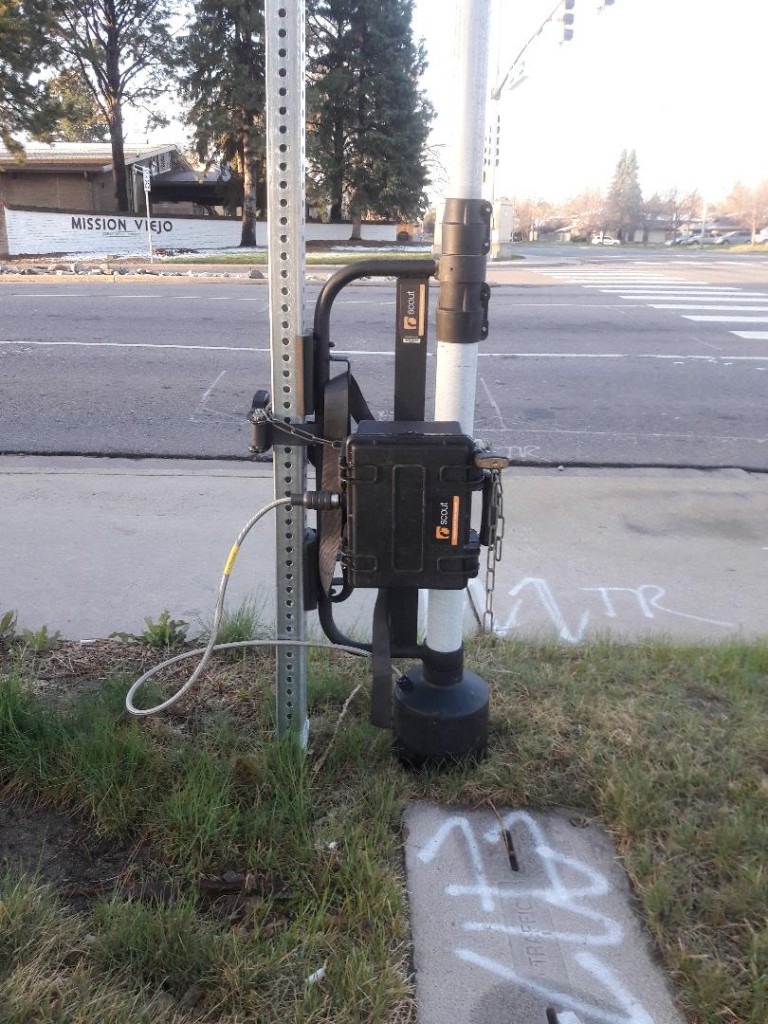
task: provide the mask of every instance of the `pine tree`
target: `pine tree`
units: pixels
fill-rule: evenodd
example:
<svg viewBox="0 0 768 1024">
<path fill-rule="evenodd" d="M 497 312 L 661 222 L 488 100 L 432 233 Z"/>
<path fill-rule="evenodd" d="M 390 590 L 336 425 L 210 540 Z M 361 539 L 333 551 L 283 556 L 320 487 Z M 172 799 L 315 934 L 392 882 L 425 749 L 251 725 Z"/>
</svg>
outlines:
<svg viewBox="0 0 768 1024">
<path fill-rule="evenodd" d="M 264 125 L 265 121 L 265 62 L 263 0 L 197 0 L 194 9 L 194 22 L 182 45 L 186 69 L 183 79 L 183 95 L 191 103 L 186 119 L 194 126 L 195 146 L 199 157 L 210 163 L 217 159 L 233 168 L 243 182 L 243 212 L 241 246 L 255 246 L 255 223 L 258 210 L 266 210 Z"/>
<path fill-rule="evenodd" d="M 621 240 L 632 240 L 635 228 L 642 222 L 643 202 L 639 179 L 638 164 L 635 151 L 623 150 L 617 165 L 607 199 L 607 212 L 609 221 Z"/>
<path fill-rule="evenodd" d="M 419 88 L 419 77 L 425 66 L 424 46 L 414 44 L 411 29 L 413 0 L 308 0 L 309 89 L 308 94 L 308 151 L 312 171 L 311 196 L 329 206 L 331 221 L 340 221 L 346 212 L 359 230 L 359 221 L 366 213 L 397 220 L 418 216 L 425 209 L 426 165 L 426 144 L 433 112 Z"/>
<path fill-rule="evenodd" d="M 49 137 L 55 141 L 84 142 L 103 142 L 109 138 L 109 127 L 91 92 L 84 85 L 82 79 L 78 72 L 73 70 L 64 70 L 49 81 L 50 93 L 58 99 L 62 107 L 62 113 Z"/>
<path fill-rule="evenodd" d="M 112 151 L 116 201 L 119 211 L 128 209 L 128 187 L 124 151 L 123 110 L 125 105 L 139 106 L 147 102 L 157 105 L 158 97 L 168 88 L 168 74 L 174 66 L 175 47 L 167 25 L 173 11 L 172 0 L 50 0 L 49 7 L 57 22 L 57 38 L 66 59 L 66 70 L 75 72 L 96 103 L 108 127 Z"/>
<path fill-rule="evenodd" d="M 17 136 L 27 133 L 45 138 L 61 113 L 60 107 L 45 83 L 32 81 L 44 67 L 57 60 L 58 48 L 52 36 L 52 21 L 47 0 L 0 0 L 0 139 L 7 149 L 23 158 L 23 147 Z"/>
</svg>

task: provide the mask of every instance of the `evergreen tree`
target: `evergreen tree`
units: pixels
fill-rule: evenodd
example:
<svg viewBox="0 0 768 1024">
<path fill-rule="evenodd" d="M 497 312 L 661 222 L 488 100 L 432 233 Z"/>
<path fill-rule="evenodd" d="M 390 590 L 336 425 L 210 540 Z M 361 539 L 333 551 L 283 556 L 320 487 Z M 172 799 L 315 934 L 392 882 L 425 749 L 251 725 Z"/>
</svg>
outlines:
<svg viewBox="0 0 768 1024">
<path fill-rule="evenodd" d="M 57 22 L 58 41 L 66 58 L 67 70 L 78 75 L 83 86 L 93 98 L 107 124 L 112 150 L 116 202 L 119 210 L 128 210 L 128 186 L 124 152 L 123 107 L 127 105 L 157 104 L 158 99 L 168 88 L 168 73 L 174 65 L 175 46 L 167 24 L 174 10 L 172 0 L 50 0 L 49 6 Z M 154 116 L 155 123 L 163 123 L 163 117 Z"/>
<path fill-rule="evenodd" d="M 62 113 L 49 137 L 55 141 L 84 142 L 103 142 L 109 139 L 109 127 L 91 92 L 86 88 L 79 73 L 74 70 L 64 70 L 49 81 L 50 92 L 61 103 Z"/>
<path fill-rule="evenodd" d="M 266 210 L 264 125 L 265 119 L 265 64 L 263 0 L 197 0 L 194 9 L 194 22 L 183 46 L 185 69 L 182 92 L 191 105 L 186 117 L 194 127 L 195 147 L 199 156 L 210 163 L 216 159 L 231 166 L 240 177 L 243 185 L 243 214 L 241 246 L 255 246 L 255 222 L 258 209 Z"/>
<path fill-rule="evenodd" d="M 635 229 L 642 221 L 643 202 L 639 178 L 637 157 L 635 151 L 624 150 L 620 156 L 608 195 L 607 206 L 608 219 L 620 239 L 631 240 Z"/>
<path fill-rule="evenodd" d="M 411 23 L 414 0 L 308 0 L 309 89 L 308 94 L 308 152 L 313 175 L 309 194 L 330 207 L 330 220 L 339 222 L 345 212 L 359 229 L 359 221 L 366 213 L 397 220 L 417 217 L 425 209 L 426 165 L 426 146 L 433 110 L 419 89 L 419 77 L 426 64 L 423 45 L 413 43 Z"/>
<path fill-rule="evenodd" d="M 45 83 L 33 83 L 32 78 L 58 57 L 58 48 L 52 37 L 52 22 L 48 0 L 0 0 L 0 139 L 7 148 L 22 158 L 24 149 L 17 136 L 23 134 L 31 134 L 45 139 L 62 111 Z"/>
</svg>

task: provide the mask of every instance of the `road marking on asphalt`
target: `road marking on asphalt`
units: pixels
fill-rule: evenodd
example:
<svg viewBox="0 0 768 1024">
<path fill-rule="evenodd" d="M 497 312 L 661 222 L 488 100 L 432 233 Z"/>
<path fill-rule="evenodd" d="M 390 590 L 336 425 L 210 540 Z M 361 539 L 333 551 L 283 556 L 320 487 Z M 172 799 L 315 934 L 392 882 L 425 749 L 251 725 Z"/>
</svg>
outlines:
<svg viewBox="0 0 768 1024">
<path fill-rule="evenodd" d="M 762 341 L 768 341 L 768 332 L 764 331 L 733 331 L 731 333 L 745 340 Z"/>
<path fill-rule="evenodd" d="M 753 323 L 757 324 L 764 323 L 768 323 L 768 317 L 731 316 L 701 315 L 693 315 L 685 314 L 682 319 L 694 321 L 725 323 Z"/>
<path fill-rule="evenodd" d="M 245 296 L 236 295 L 182 294 L 177 292 L 129 293 L 122 291 L 105 291 L 100 288 L 96 290 L 89 290 L 75 291 L 69 289 L 65 292 L 30 293 L 23 290 L 11 293 L 11 297 L 18 298 L 56 299 L 90 296 L 101 298 L 106 297 L 113 299 L 161 299 L 165 301 L 169 299 L 186 301 L 195 300 L 245 302 L 259 302 L 266 303 L 263 295 Z"/>
<path fill-rule="evenodd" d="M 157 297 L 157 293 L 146 294 L 105 291 L 101 289 L 95 290 L 73 290 L 69 286 L 66 291 L 57 292 L 35 293 L 30 293 L 25 290 L 10 293 L 12 297 L 35 298 L 51 298 L 56 299 L 89 296 L 103 296 L 119 298 L 140 298 L 145 299 Z"/>
<path fill-rule="evenodd" d="M 615 279 L 619 280 L 629 277 L 645 280 L 674 281 L 684 281 L 685 279 L 676 275 L 670 275 L 662 271 L 656 272 L 626 269 L 621 271 L 617 270 L 585 270 L 539 271 L 544 276 L 560 279 Z"/>
<path fill-rule="evenodd" d="M 585 288 L 607 292 L 650 290 L 667 291 L 681 291 L 697 290 L 735 292 L 739 291 L 738 286 L 712 286 L 704 282 L 689 282 L 677 284 L 672 283 L 655 285 L 651 284 L 645 287 L 622 284 L 611 286 L 603 284 L 593 284 L 585 285 Z"/>
<path fill-rule="evenodd" d="M 723 291 L 711 289 L 694 288 L 666 289 L 620 289 L 600 289 L 601 294 L 609 294 L 624 298 L 664 297 L 669 298 L 698 298 L 709 297 L 713 299 L 720 299 L 724 301 L 733 299 L 756 300 L 768 300 L 768 292 L 755 292 Z"/>
<path fill-rule="evenodd" d="M 766 303 L 768 299 L 768 293 L 749 293 L 745 295 L 730 293 L 691 292 L 669 293 L 642 293 L 622 294 L 617 297 L 625 299 L 643 300 L 686 301 L 735 302 L 744 302 L 748 304 L 757 303 Z"/>
<path fill-rule="evenodd" d="M 479 358 L 514 359 L 613 360 L 652 360 L 720 363 L 726 359 L 730 362 L 741 361 L 765 362 L 765 356 L 724 356 L 663 354 L 657 353 L 595 353 L 573 352 L 521 352 L 483 351 L 478 353 Z M 270 347 L 252 347 L 218 346 L 122 342 L 38 341 L 0 340 L 0 347 L 71 347 L 176 350 L 270 354 Z M 394 358 L 395 354 L 392 350 L 365 349 L 357 350 L 347 350 L 337 349 L 337 354 L 347 356 Z M 435 353 L 428 353 L 428 358 L 433 359 Z"/>
<path fill-rule="evenodd" d="M 44 347 L 132 348 L 147 349 L 173 349 L 186 350 L 270 353 L 270 347 L 242 347 L 218 345 L 190 345 L 167 343 L 111 342 L 55 341 L 0 340 L 0 345 L 23 347 L 29 346 Z"/>
<path fill-rule="evenodd" d="M 665 304 L 650 304 L 650 308 L 668 310 L 700 310 L 711 311 L 762 312 L 768 312 L 768 305 L 719 305 L 699 303 L 687 304 Z"/>
</svg>

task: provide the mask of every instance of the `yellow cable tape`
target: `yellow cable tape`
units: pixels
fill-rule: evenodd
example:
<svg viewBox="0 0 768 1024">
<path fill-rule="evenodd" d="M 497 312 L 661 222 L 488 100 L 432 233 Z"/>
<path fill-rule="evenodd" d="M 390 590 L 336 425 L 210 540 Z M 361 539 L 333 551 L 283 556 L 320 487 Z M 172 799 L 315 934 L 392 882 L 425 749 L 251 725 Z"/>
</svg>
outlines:
<svg viewBox="0 0 768 1024">
<path fill-rule="evenodd" d="M 236 558 L 239 551 L 240 547 L 236 542 L 232 547 L 226 562 L 224 569 L 224 576 L 228 576 L 230 575 Z"/>
</svg>

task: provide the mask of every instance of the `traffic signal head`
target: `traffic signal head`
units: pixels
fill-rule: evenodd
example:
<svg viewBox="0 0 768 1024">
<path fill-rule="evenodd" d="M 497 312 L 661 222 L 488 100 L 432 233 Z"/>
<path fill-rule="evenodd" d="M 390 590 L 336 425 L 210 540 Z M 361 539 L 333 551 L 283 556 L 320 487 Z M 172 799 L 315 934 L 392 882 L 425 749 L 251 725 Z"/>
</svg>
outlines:
<svg viewBox="0 0 768 1024">
<path fill-rule="evenodd" d="M 558 20 L 561 27 L 561 42 L 566 42 L 572 40 L 573 36 L 573 30 L 574 14 L 570 13 L 573 9 L 575 4 L 575 0 L 563 0 Z"/>
</svg>

